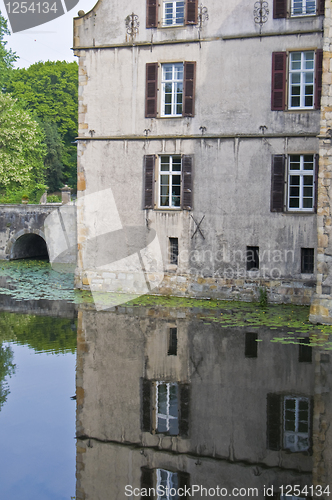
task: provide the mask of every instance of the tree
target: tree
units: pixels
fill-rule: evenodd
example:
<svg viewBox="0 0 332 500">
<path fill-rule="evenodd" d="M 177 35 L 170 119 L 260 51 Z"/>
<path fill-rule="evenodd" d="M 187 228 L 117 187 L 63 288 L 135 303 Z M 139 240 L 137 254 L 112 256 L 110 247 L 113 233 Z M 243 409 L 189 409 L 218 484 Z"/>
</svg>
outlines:
<svg viewBox="0 0 332 500">
<path fill-rule="evenodd" d="M 0 93 L 0 190 L 3 191 L 23 187 L 29 190 L 36 184 L 42 184 L 44 180 L 44 170 L 43 159 L 45 155 L 45 148 L 42 143 L 43 135 L 37 122 L 31 118 L 29 114 L 18 106 L 14 99 L 7 95 Z"/>
<path fill-rule="evenodd" d="M 72 144 L 77 134 L 78 82 L 78 66 L 76 62 L 68 63 L 64 61 L 34 63 L 28 68 L 16 69 L 11 72 L 9 80 L 5 89 L 12 94 L 24 108 L 29 110 L 42 122 L 50 124 L 56 124 L 57 130 L 63 144 L 63 150 L 59 158 L 60 145 L 56 136 L 55 128 L 50 129 L 48 124 L 45 129 L 45 135 L 49 137 L 47 144 L 48 150 L 48 172 L 60 172 L 60 162 L 63 166 L 62 173 L 64 181 L 72 187 L 76 184 L 76 146 Z M 58 144 L 56 154 L 54 154 L 54 138 Z M 50 141 L 50 134 L 54 137 Z M 59 173 L 58 180 L 62 177 Z"/>
<path fill-rule="evenodd" d="M 63 165 L 62 160 L 64 156 L 64 144 L 59 133 L 57 125 L 55 123 L 45 122 L 39 122 L 44 132 L 45 139 L 44 139 L 47 149 L 46 155 L 44 159 L 45 173 L 45 181 L 50 192 L 53 192 L 62 187 L 63 171 L 64 166 Z"/>
<path fill-rule="evenodd" d="M 0 11 L 0 89 L 4 89 L 5 83 L 8 79 L 8 75 L 13 66 L 13 64 L 18 58 L 14 52 L 10 49 L 6 49 L 7 42 L 4 41 L 4 36 L 10 34 L 8 28 L 6 19 L 3 18 Z"/>
</svg>

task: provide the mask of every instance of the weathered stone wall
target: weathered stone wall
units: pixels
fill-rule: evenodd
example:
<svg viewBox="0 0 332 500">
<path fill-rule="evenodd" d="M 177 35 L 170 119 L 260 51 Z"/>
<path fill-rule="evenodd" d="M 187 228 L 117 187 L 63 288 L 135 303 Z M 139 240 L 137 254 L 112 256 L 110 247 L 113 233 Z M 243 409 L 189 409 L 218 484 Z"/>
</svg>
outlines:
<svg viewBox="0 0 332 500">
<path fill-rule="evenodd" d="M 325 7 L 324 35 L 323 70 L 322 81 L 321 120 L 319 142 L 319 166 L 318 189 L 317 229 L 318 233 L 317 266 L 317 284 L 316 295 L 314 296 L 311 308 L 310 320 L 315 323 L 325 323 L 332 324 L 332 214 L 331 210 L 332 202 L 332 185 L 331 181 L 332 177 L 332 10 L 330 1 L 326 0 Z"/>
</svg>

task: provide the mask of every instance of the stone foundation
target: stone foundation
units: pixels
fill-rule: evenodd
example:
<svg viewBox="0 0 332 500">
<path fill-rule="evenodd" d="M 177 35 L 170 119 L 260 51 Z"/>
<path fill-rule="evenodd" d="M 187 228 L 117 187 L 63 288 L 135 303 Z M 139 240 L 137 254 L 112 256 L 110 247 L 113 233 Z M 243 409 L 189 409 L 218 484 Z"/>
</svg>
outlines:
<svg viewBox="0 0 332 500">
<path fill-rule="evenodd" d="M 158 282 L 158 276 L 146 273 L 142 282 L 142 273 L 110 272 L 90 272 L 84 274 L 82 279 L 76 276 L 76 287 L 94 292 L 106 292 L 139 295 L 149 294 L 156 295 L 187 297 L 201 299 L 236 300 L 250 302 L 260 300 L 260 290 L 266 290 L 268 302 L 272 303 L 306 305 L 310 305 L 315 289 L 316 283 L 312 280 L 303 280 L 281 279 L 277 280 L 259 279 L 234 279 L 193 277 L 188 275 L 177 275 L 170 273 L 165 273 L 164 277 L 158 286 L 151 288 L 148 284 Z"/>
</svg>

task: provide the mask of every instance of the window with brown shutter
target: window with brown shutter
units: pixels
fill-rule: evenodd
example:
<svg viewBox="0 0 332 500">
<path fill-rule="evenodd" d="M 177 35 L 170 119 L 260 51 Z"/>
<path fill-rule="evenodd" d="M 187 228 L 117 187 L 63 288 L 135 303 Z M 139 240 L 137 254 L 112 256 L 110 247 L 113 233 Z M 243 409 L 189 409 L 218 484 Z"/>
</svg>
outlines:
<svg viewBox="0 0 332 500">
<path fill-rule="evenodd" d="M 287 0 L 274 0 L 273 7 L 273 18 L 276 19 L 282 18 L 286 18 L 287 14 Z"/>
<path fill-rule="evenodd" d="M 198 0 L 187 0 L 186 5 L 186 15 L 185 24 L 189 25 L 189 24 L 193 25 L 197 24 L 198 14 Z"/>
<path fill-rule="evenodd" d="M 283 212 L 284 208 L 284 197 L 285 175 L 285 155 L 273 155 L 272 158 L 271 186 L 271 212 Z"/>
<path fill-rule="evenodd" d="M 191 210 L 193 206 L 192 193 L 192 177 L 193 157 L 185 154 L 182 158 L 182 194 L 181 205 L 184 210 Z"/>
<path fill-rule="evenodd" d="M 316 52 L 315 57 L 315 109 L 320 109 L 321 105 L 322 80 L 322 74 L 323 54 L 323 50 L 319 48 Z"/>
<path fill-rule="evenodd" d="M 314 157 L 315 164 L 314 183 L 314 212 L 317 212 L 318 200 L 318 187 L 319 167 L 319 154 L 315 154 Z"/>
<path fill-rule="evenodd" d="M 146 27 L 149 28 L 157 27 L 158 25 L 158 0 L 147 0 L 146 7 L 147 12 L 146 17 Z"/>
<path fill-rule="evenodd" d="M 286 86 L 286 52 L 274 52 L 272 55 L 272 85 L 271 108 L 273 110 L 285 110 Z"/>
<path fill-rule="evenodd" d="M 154 181 L 155 159 L 155 155 L 145 155 L 144 158 L 144 209 L 152 209 L 154 205 Z"/>
<path fill-rule="evenodd" d="M 317 15 L 324 15 L 325 13 L 325 0 L 317 0 Z"/>
<path fill-rule="evenodd" d="M 141 379 L 141 430 L 144 432 L 151 432 L 152 428 L 152 414 L 151 409 L 152 387 L 152 381 L 145 379 Z"/>
<path fill-rule="evenodd" d="M 276 394 L 268 394 L 267 397 L 267 449 L 278 451 L 281 447 L 281 408 L 282 400 L 280 395 Z"/>
<path fill-rule="evenodd" d="M 184 62 L 184 95 L 183 116 L 190 116 L 190 117 L 194 116 L 194 109 L 195 87 L 195 74 L 196 62 Z"/>
<path fill-rule="evenodd" d="M 158 74 L 158 63 L 146 63 L 146 94 L 145 113 L 145 117 L 150 118 L 156 117 L 157 113 L 157 96 Z"/>
</svg>

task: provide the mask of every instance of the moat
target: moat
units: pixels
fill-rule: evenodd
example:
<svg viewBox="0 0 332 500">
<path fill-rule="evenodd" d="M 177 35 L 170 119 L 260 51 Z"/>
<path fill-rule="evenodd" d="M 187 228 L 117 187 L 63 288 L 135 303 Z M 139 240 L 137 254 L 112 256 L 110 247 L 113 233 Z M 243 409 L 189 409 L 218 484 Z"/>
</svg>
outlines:
<svg viewBox="0 0 332 500">
<path fill-rule="evenodd" d="M 142 296 L 126 303 L 118 296 L 112 299 L 74 291 L 72 273 L 56 273 L 45 261 L 17 261 L 0 263 L 0 380 L 1 492 L 4 499 L 45 500 L 150 498 L 154 500 L 232 496 L 264 498 L 270 496 L 281 498 L 292 496 L 330 498 L 332 460 L 330 424 L 332 411 L 330 390 L 332 381 L 331 368 L 332 328 L 308 323 L 309 307 L 302 307 Z"/>
</svg>

